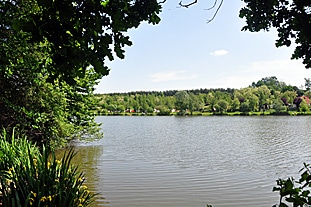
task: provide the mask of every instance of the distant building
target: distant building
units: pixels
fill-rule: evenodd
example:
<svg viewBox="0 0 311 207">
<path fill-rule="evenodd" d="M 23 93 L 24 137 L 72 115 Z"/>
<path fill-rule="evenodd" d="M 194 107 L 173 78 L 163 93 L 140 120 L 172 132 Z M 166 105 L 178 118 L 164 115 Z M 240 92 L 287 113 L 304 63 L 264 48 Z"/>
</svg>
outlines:
<svg viewBox="0 0 311 207">
<path fill-rule="evenodd" d="M 307 104 L 310 105 L 310 98 L 306 96 L 301 96 L 302 100 L 303 98 Z"/>
</svg>

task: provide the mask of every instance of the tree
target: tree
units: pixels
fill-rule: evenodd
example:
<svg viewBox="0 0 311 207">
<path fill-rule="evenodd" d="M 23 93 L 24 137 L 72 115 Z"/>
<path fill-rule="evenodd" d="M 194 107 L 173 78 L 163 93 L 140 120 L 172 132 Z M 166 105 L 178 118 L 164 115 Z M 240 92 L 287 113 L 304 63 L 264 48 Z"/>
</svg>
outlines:
<svg viewBox="0 0 311 207">
<path fill-rule="evenodd" d="M 175 106 L 177 110 L 180 110 L 181 114 L 186 113 L 186 110 L 188 110 L 190 105 L 190 98 L 189 94 L 185 91 L 178 91 L 175 95 Z"/>
<path fill-rule="evenodd" d="M 298 112 L 299 110 L 300 112 L 300 104 L 302 103 L 303 99 L 300 97 L 296 97 L 293 102 L 293 104 L 295 104 Z"/>
<path fill-rule="evenodd" d="M 308 105 L 305 100 L 306 99 L 303 99 L 300 105 L 300 109 L 302 112 L 306 112 L 310 111 L 310 109 Z"/>
<path fill-rule="evenodd" d="M 258 86 L 257 95 L 259 99 L 259 104 L 260 108 L 261 108 L 265 109 L 269 102 L 270 94 L 271 96 L 269 88 L 265 85 L 263 85 L 259 87 Z"/>
<path fill-rule="evenodd" d="M 270 76 L 272 77 L 267 77 L 260 79 L 262 80 L 257 81 L 257 83 L 253 82 L 252 85 L 252 87 L 257 87 L 266 86 L 272 91 L 279 91 L 283 88 L 281 88 L 282 85 L 280 81 L 278 81 L 278 79 L 274 76 Z"/>
<path fill-rule="evenodd" d="M 249 102 L 248 101 L 246 102 L 241 103 L 240 107 L 240 111 L 245 113 L 246 112 L 250 112 L 251 110 L 250 105 L 249 107 Z"/>
<path fill-rule="evenodd" d="M 226 112 L 227 112 L 228 106 L 228 102 L 224 100 L 221 100 L 217 102 L 217 104 L 219 107 L 219 109 L 221 113 Z"/>
<path fill-rule="evenodd" d="M 278 98 L 274 100 L 273 103 L 273 107 L 276 113 L 280 113 L 281 111 L 285 111 L 286 109 L 285 105 L 284 107 L 284 103 L 280 98 L 279 100 Z"/>
<path fill-rule="evenodd" d="M 65 1 L 39 0 L 11 0 L 0 2 L 0 85 L 0 128 L 5 128 L 8 132 L 12 132 L 15 126 L 17 132 L 26 134 L 28 138 L 41 144 L 51 144 L 59 146 L 69 139 L 84 136 L 80 133 L 96 133 L 99 129 L 94 121 L 93 110 L 96 104 L 93 92 L 98 80 L 104 75 L 108 74 L 109 70 L 104 63 L 105 59 L 113 60 L 115 54 L 118 58 L 124 58 L 124 47 L 132 44 L 125 32 L 129 29 L 138 26 L 143 20 L 156 25 L 160 20 L 158 14 L 161 9 L 161 4 L 154 0 L 95 1 L 91 0 Z"/>
<path fill-rule="evenodd" d="M 293 103 L 295 98 L 297 97 L 297 93 L 294 91 L 285 91 L 285 92 L 281 94 L 281 100 L 285 100 L 286 98 L 286 103 L 283 104 L 287 105 L 291 104 Z"/>
<path fill-rule="evenodd" d="M 304 78 L 305 80 L 305 87 L 306 91 L 310 91 L 311 87 L 311 82 L 310 78 Z"/>
<path fill-rule="evenodd" d="M 198 95 L 194 95 L 193 93 L 189 93 L 190 99 L 189 104 L 189 108 L 187 108 L 191 111 L 190 112 L 192 116 L 193 111 L 200 111 L 198 110 L 202 109 L 202 104 L 201 100 L 200 100 Z"/>
<path fill-rule="evenodd" d="M 240 17 L 246 19 L 246 25 L 241 29 L 245 31 L 257 32 L 261 30 L 269 31 L 270 28 L 276 28 L 278 33 L 278 38 L 276 41 L 276 47 L 286 46 L 290 46 L 293 40 L 297 46 L 296 47 L 294 52 L 292 55 L 292 59 L 303 59 L 303 63 L 306 68 L 311 68 L 311 35 L 310 37 L 311 29 L 311 12 L 310 1 L 296 0 L 289 1 L 289 0 L 261 1 L 255 0 L 243 0 L 246 4 L 246 6 L 240 10 Z"/>
<path fill-rule="evenodd" d="M 55 80 L 59 77 L 69 83 L 74 84 L 74 77 L 83 77 L 87 68 L 92 65 L 97 73 L 107 75 L 109 71 L 108 67 L 104 65 L 105 59 L 114 60 L 112 48 L 117 57 L 124 58 L 124 52 L 123 47 L 132 44 L 125 32 L 129 29 L 138 27 L 143 20 L 153 24 L 159 23 L 160 19 L 158 15 L 161 9 L 161 4 L 154 0 L 146 0 L 134 1 L 130 0 L 118 1 L 69 0 L 65 1 L 39 0 L 22 1 L 18 0 L 0 1 L 0 17 L 1 21 L 0 28 L 0 41 L 6 45 L 8 36 L 16 36 L 22 31 L 28 35 L 26 43 L 47 43 L 49 55 L 49 59 L 45 60 L 46 70 L 51 80 Z M 0 51 L 1 58 L 6 56 L 5 51 Z"/>
<path fill-rule="evenodd" d="M 240 100 L 239 102 L 238 98 L 234 98 L 231 103 L 231 107 L 230 107 L 233 112 L 236 111 L 238 111 L 240 107 Z"/>
<path fill-rule="evenodd" d="M 292 177 L 286 178 L 288 179 L 279 179 L 275 182 L 277 182 L 277 186 L 273 188 L 273 191 L 279 192 L 280 197 L 278 206 L 283 207 L 289 207 L 289 205 L 300 207 L 305 206 L 310 206 L 311 204 L 311 199 L 309 186 L 311 185 L 311 179 L 310 181 L 311 173 L 311 169 L 309 164 L 304 163 L 304 167 L 300 170 L 300 177 L 297 181 Z"/>
</svg>

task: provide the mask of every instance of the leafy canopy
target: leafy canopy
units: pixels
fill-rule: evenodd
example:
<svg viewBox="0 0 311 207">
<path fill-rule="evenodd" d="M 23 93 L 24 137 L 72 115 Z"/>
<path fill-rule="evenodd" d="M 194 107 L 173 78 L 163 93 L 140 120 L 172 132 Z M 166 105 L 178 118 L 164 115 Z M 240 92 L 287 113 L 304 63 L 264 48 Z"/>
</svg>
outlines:
<svg viewBox="0 0 311 207">
<path fill-rule="evenodd" d="M 124 58 L 124 51 L 122 48 L 126 45 L 130 46 L 132 44 L 128 37 L 124 34 L 128 29 L 138 27 L 142 21 L 147 21 L 150 23 L 155 24 L 160 21 L 158 14 L 162 8 L 156 0 L 122 0 L 120 1 L 110 0 L 11 0 L 0 1 L 0 16 L 4 21 L 0 25 L 0 37 L 2 41 L 6 42 L 7 35 L 15 35 L 21 31 L 30 35 L 29 42 L 36 43 L 49 42 L 48 52 L 50 57 L 46 62 L 47 71 L 51 80 L 54 80 L 59 77 L 69 83 L 74 83 L 74 77 L 83 77 L 88 66 L 92 65 L 97 73 L 104 75 L 108 75 L 109 69 L 104 64 L 105 59 L 114 60 L 114 52 L 118 58 Z"/>
<path fill-rule="evenodd" d="M 253 32 L 257 32 L 261 30 L 269 31 L 270 28 L 276 28 L 278 33 L 278 38 L 276 41 L 276 47 L 286 46 L 290 46 L 293 40 L 297 45 L 291 59 L 303 59 L 303 63 L 306 68 L 311 68 L 311 4 L 309 0 L 270 0 L 266 1 L 250 0 L 243 0 L 246 4 L 246 6 L 240 10 L 240 17 L 246 19 L 246 25 L 241 29 Z"/>
<path fill-rule="evenodd" d="M 17 133 L 25 134 L 28 138 L 41 144 L 48 144 L 60 147 L 68 139 L 79 137 L 85 137 L 84 134 L 98 134 L 99 129 L 94 120 L 94 109 L 96 102 L 93 96 L 94 87 L 103 75 L 108 75 L 109 69 L 104 63 L 106 59 L 113 60 L 115 56 L 124 58 L 124 47 L 132 44 L 125 32 L 129 29 L 138 27 L 143 20 L 156 25 L 160 20 L 158 16 L 162 5 L 155 0 L 122 0 L 118 1 L 112 0 L 5 0 L 0 2 L 0 107 L 0 128 L 5 128 L 10 134 L 15 126 Z"/>
</svg>

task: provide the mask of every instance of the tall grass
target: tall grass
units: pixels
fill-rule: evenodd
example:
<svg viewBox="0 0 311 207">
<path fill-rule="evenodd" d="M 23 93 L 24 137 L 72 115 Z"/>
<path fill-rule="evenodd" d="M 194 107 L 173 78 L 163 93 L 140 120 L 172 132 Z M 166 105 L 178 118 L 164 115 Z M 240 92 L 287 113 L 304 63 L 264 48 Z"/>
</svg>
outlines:
<svg viewBox="0 0 311 207">
<path fill-rule="evenodd" d="M 80 207 L 89 206 L 94 199 L 95 194 L 89 191 L 84 182 L 84 176 L 77 166 L 72 165 L 71 162 L 75 154 L 72 149 L 66 152 L 62 159 L 56 159 L 54 151 L 49 151 L 44 146 L 41 150 L 31 143 L 24 137 L 14 137 L 14 134 L 9 137 L 4 130 L 0 136 L 0 174 L 1 194 L 0 202 L 3 206 L 10 207 L 26 207 L 30 206 L 41 207 L 56 207 L 60 206 L 73 207 Z"/>
</svg>

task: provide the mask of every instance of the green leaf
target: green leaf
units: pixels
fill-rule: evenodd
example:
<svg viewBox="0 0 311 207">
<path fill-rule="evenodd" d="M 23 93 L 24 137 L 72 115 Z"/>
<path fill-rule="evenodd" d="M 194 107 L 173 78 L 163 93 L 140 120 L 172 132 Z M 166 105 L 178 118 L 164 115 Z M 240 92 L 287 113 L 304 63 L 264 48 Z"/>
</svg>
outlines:
<svg viewBox="0 0 311 207">
<path fill-rule="evenodd" d="M 305 171 L 301 176 L 300 180 L 298 181 L 301 182 L 306 181 L 309 175 L 307 171 Z"/>
<path fill-rule="evenodd" d="M 100 73 L 100 74 L 104 75 L 104 76 L 109 74 L 109 70 L 108 67 L 104 66 L 103 63 L 98 60 L 94 60 L 92 64 L 96 72 Z"/>
<path fill-rule="evenodd" d="M 289 207 L 289 206 L 282 202 L 281 202 L 279 206 L 280 207 Z"/>
<path fill-rule="evenodd" d="M 124 54 L 123 54 L 125 51 L 121 49 L 122 48 L 118 45 L 115 45 L 114 51 L 115 49 L 116 54 L 119 58 L 124 59 Z"/>
<path fill-rule="evenodd" d="M 284 184 L 285 186 L 285 190 L 288 191 L 293 189 L 294 185 L 291 179 L 290 178 L 287 180 L 286 181 Z"/>
<path fill-rule="evenodd" d="M 301 193 L 301 196 L 306 197 L 310 194 L 310 191 L 308 190 L 304 191 Z"/>
</svg>

